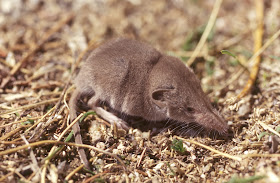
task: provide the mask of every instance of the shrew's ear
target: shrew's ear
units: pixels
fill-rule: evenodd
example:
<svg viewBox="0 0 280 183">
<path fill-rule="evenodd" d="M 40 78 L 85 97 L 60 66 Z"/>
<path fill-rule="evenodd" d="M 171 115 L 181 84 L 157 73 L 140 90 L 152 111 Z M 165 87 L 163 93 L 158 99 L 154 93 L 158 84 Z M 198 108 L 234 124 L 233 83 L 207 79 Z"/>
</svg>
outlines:
<svg viewBox="0 0 280 183">
<path fill-rule="evenodd" d="M 168 103 L 171 91 L 175 90 L 174 89 L 174 88 L 169 89 L 169 88 L 167 89 L 158 89 L 152 92 L 152 100 L 158 107 L 162 109 L 166 107 L 167 107 L 167 103 Z"/>
</svg>

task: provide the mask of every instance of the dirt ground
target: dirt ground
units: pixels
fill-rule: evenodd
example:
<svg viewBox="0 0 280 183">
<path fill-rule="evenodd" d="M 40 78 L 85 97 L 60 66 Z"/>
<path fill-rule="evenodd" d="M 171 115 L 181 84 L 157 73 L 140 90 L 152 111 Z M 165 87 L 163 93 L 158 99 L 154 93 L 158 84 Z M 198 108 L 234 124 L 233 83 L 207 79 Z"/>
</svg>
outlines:
<svg viewBox="0 0 280 183">
<path fill-rule="evenodd" d="M 247 83 L 253 64 L 247 62 L 255 52 L 254 32 L 258 27 L 255 1 L 251 0 L 235 1 L 223 0 L 215 24 L 197 58 L 191 66 L 195 73 L 201 80 L 202 87 L 213 103 L 229 124 L 231 137 L 219 139 L 204 137 L 177 137 L 169 131 L 154 135 L 147 131 L 143 132 L 136 128 L 125 132 L 114 128 L 94 114 L 86 116 L 80 125 L 84 143 L 97 149 L 85 148 L 92 165 L 92 172 L 83 169 L 75 144 L 62 145 L 54 144 L 54 141 L 68 141 L 67 137 L 71 131 L 65 128 L 70 124 L 68 103 L 73 89 L 72 79 L 76 74 L 75 69 L 80 68 L 87 53 L 101 43 L 116 37 L 125 36 L 146 42 L 163 52 L 177 57 L 186 62 L 193 52 L 201 37 L 209 20 L 215 1 L 191 0 L 121 0 L 47 0 L 0 0 L 0 163 L 0 182 L 208 182 L 260 182 L 280 182 L 280 153 L 278 144 L 280 143 L 280 38 L 275 39 L 264 51 L 257 79 L 250 92 L 233 105 L 228 105 L 227 100 L 238 95 Z M 280 0 L 264 0 L 264 28 L 263 43 L 267 42 L 280 28 Z M 221 54 L 221 50 L 228 50 L 240 60 L 226 54 Z M 206 145 L 203 148 L 195 142 Z M 109 153 L 101 153 L 100 149 Z M 69 142 L 74 142 L 73 136 Z M 29 143 L 33 148 L 28 148 Z"/>
</svg>

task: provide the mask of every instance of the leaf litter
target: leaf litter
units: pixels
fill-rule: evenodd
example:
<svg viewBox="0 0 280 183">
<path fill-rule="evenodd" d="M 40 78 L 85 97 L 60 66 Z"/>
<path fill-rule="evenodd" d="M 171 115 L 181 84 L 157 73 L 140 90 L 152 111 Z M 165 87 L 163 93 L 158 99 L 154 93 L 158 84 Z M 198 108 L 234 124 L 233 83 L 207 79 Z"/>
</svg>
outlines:
<svg viewBox="0 0 280 183">
<path fill-rule="evenodd" d="M 98 182 L 257 182 L 280 182 L 280 164 L 279 143 L 280 91 L 279 39 L 274 40 L 268 48 L 263 52 L 257 80 L 250 93 L 233 105 L 226 104 L 226 100 L 237 95 L 241 91 L 249 77 L 249 73 L 245 70 L 241 75 L 235 76 L 245 66 L 238 64 L 231 64 L 230 56 L 219 54 L 223 50 L 230 50 L 229 55 L 233 54 L 239 59 L 249 60 L 248 53 L 253 56 L 254 42 L 252 31 L 256 29 L 256 18 L 253 0 L 236 3 L 228 0 L 222 2 L 212 34 L 213 38 L 207 40 L 192 67 L 200 79 L 203 87 L 230 125 L 232 138 L 226 140 L 197 137 L 177 137 L 168 131 L 155 135 L 150 132 L 132 128 L 126 133 L 120 129 L 116 129 L 94 114 L 87 116 L 80 125 L 84 142 L 87 146 L 86 150 L 89 155 L 93 170 L 87 171 L 83 169 L 75 145 L 65 141 L 71 130 L 64 131 L 70 122 L 67 103 L 72 91 L 72 79 L 75 75 L 75 68 L 84 63 L 77 60 L 86 57 L 86 53 L 82 54 L 87 49 L 92 49 L 102 42 L 121 35 L 132 37 L 147 42 L 166 53 L 170 53 L 185 60 L 190 57 L 191 52 L 185 52 L 183 47 L 193 47 L 192 42 L 199 42 L 199 37 L 189 42 L 191 34 L 207 23 L 215 1 L 207 1 L 159 0 L 149 1 L 133 0 L 119 1 L 113 0 L 99 1 L 81 0 L 67 1 L 31 1 L 14 0 L 0 2 L 0 16 L 0 136 L 0 181 L 5 182 L 17 181 L 30 182 L 61 182 L 65 180 L 71 182 L 93 181 Z M 265 5 L 264 18 L 264 44 L 280 27 L 280 22 L 276 21 L 280 11 L 280 1 L 267 1 Z M 62 147 L 52 157 L 48 156 L 54 146 Z M 55 144 L 59 138 L 64 144 Z M 10 153 L 15 147 L 20 149 Z M 206 65 L 211 61 L 211 66 Z M 250 70 L 250 65 L 245 65 Z M 226 153 L 226 156 L 218 152 Z"/>
</svg>

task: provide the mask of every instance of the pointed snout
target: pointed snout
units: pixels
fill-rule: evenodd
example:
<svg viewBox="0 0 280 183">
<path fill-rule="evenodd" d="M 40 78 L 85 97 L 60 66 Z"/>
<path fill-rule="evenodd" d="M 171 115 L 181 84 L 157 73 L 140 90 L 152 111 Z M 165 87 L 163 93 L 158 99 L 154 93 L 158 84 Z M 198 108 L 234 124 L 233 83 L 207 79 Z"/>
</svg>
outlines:
<svg viewBox="0 0 280 183">
<path fill-rule="evenodd" d="M 227 134 L 228 132 L 228 128 L 229 128 L 227 123 L 218 113 L 217 115 L 214 111 L 212 114 L 212 112 L 210 113 L 202 113 L 195 115 L 195 121 L 204 127 L 205 127 L 206 130 L 210 130 L 208 131 L 214 130 L 220 133 L 221 134 Z"/>
</svg>

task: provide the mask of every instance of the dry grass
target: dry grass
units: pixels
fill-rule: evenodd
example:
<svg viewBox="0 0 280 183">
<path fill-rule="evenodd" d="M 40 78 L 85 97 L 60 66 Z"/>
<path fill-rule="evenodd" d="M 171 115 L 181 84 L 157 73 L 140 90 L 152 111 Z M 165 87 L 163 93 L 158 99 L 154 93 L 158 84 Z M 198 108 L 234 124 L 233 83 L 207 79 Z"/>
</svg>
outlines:
<svg viewBox="0 0 280 183">
<path fill-rule="evenodd" d="M 137 129 L 131 129 L 128 133 L 112 128 L 104 121 L 92 113 L 84 119 L 81 125 L 86 151 L 94 168 L 91 172 L 84 170 L 77 152 L 78 145 L 73 142 L 69 117 L 69 109 L 67 103 L 73 89 L 71 81 L 87 52 L 102 42 L 117 36 L 124 35 L 148 42 L 164 52 L 180 57 L 185 61 L 191 56 L 203 33 L 202 26 L 207 24 L 215 1 L 167 0 L 143 1 L 139 0 L 121 1 L 112 0 L 102 1 L 79 0 L 69 1 L 32 1 L 12 0 L 0 2 L 0 147 L 0 182 L 61 182 L 65 181 L 84 182 L 201 182 L 251 181 L 259 179 L 255 182 L 280 182 L 280 157 L 278 144 L 280 143 L 280 54 L 279 23 L 280 1 L 265 1 L 263 17 L 259 14 L 263 9 L 255 5 L 255 1 L 251 0 L 237 3 L 229 0 L 223 0 L 212 31 L 207 30 L 208 35 L 195 54 L 196 58 L 191 66 L 201 79 L 203 87 L 228 121 L 234 137 L 225 141 L 199 137 L 191 138 L 174 136 L 168 132 L 153 136 L 148 132 L 142 132 Z M 233 104 L 229 105 L 225 102 L 235 96 L 248 86 L 248 91 Z M 224 48 L 237 56 L 240 62 L 230 56 L 219 54 Z M 253 33 L 260 30 L 264 32 L 255 38 Z M 257 20 L 263 20 L 263 29 Z M 251 85 L 246 85 L 247 81 L 251 81 Z M 255 49 L 256 41 L 259 45 Z"/>
</svg>

